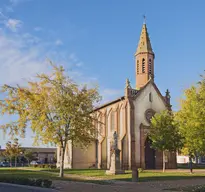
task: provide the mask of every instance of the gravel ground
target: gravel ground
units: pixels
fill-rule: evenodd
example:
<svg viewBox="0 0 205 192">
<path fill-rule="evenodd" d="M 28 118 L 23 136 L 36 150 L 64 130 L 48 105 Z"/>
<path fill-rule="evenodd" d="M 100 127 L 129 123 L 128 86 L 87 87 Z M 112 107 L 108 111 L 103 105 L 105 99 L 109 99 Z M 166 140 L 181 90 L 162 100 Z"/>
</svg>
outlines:
<svg viewBox="0 0 205 192">
<path fill-rule="evenodd" d="M 57 190 L 61 191 L 62 192 L 109 192 L 155 192 L 162 192 L 164 188 L 165 189 L 169 189 L 173 188 L 189 186 L 200 185 L 205 184 L 205 177 L 204 179 L 200 178 L 201 179 L 188 179 L 184 180 L 166 181 L 145 182 L 138 183 L 124 182 L 115 182 L 114 184 L 108 185 L 103 185 L 88 183 L 79 182 L 63 181 L 55 181 L 54 184 Z M 168 192 L 171 190 L 166 190 L 166 192 Z"/>
</svg>

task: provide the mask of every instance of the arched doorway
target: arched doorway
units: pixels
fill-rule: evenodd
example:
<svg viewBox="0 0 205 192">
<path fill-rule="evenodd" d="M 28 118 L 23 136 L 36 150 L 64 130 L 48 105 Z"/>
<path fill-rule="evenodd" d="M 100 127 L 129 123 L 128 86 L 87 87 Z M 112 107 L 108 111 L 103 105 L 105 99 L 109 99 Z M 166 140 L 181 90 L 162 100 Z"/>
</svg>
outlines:
<svg viewBox="0 0 205 192">
<path fill-rule="evenodd" d="M 145 146 L 144 144 L 145 148 L 145 169 L 155 169 L 155 150 L 151 148 L 151 142 L 152 142 L 148 137 L 145 142 Z"/>
</svg>

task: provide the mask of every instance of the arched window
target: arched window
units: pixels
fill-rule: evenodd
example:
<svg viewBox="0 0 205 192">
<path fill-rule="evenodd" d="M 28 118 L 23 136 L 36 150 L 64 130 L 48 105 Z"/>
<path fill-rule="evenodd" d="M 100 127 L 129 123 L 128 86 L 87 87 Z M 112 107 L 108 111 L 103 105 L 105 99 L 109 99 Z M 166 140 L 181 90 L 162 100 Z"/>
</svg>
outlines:
<svg viewBox="0 0 205 192">
<path fill-rule="evenodd" d="M 143 57 L 142 62 L 142 73 L 145 73 L 145 59 Z"/>
<path fill-rule="evenodd" d="M 112 110 L 111 115 L 111 132 L 115 130 L 115 114 Z"/>
<path fill-rule="evenodd" d="M 152 72 L 152 61 L 153 60 L 149 59 L 149 73 L 151 76 Z"/>
<path fill-rule="evenodd" d="M 123 120 L 124 115 L 124 111 L 122 107 L 121 108 L 119 111 L 119 126 L 118 133 L 119 135 L 123 133 L 123 128 L 124 118 Z"/>
<path fill-rule="evenodd" d="M 137 74 L 139 74 L 139 60 L 137 60 Z"/>
</svg>

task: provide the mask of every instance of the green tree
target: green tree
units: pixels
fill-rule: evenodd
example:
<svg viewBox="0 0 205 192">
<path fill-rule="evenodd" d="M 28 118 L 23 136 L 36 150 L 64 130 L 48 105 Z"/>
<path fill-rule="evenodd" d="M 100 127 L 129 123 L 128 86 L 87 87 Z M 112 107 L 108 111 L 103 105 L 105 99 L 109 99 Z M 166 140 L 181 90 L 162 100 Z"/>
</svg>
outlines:
<svg viewBox="0 0 205 192">
<path fill-rule="evenodd" d="M 52 143 L 59 146 L 61 150 L 60 177 L 63 177 L 64 160 L 66 145 L 69 140 L 71 140 L 73 144 L 80 144 L 83 146 L 87 145 L 96 138 L 96 130 L 93 123 L 96 119 L 95 114 L 91 115 L 96 105 L 100 99 L 97 88 L 89 88 L 85 85 L 78 85 L 75 83 L 66 75 L 62 66 L 58 67 L 52 64 L 53 71 L 50 75 L 44 74 L 37 75 L 37 81 L 29 82 L 27 87 L 19 87 L 21 86 L 13 87 L 5 84 L 2 89 L 2 93 L 7 93 L 7 97 L 0 102 L 1 110 L 2 114 L 18 114 L 18 120 L 14 122 L 2 125 L 3 129 L 7 130 L 9 129 L 12 134 L 24 134 L 26 126 L 29 124 L 35 135 L 35 141 L 41 141 L 45 144 Z"/>
<path fill-rule="evenodd" d="M 57 163 L 57 149 L 54 154 L 53 161 L 55 163 Z"/>
<path fill-rule="evenodd" d="M 26 159 L 28 163 L 28 167 L 30 165 L 30 161 L 32 161 L 34 157 L 33 154 L 33 152 L 31 150 L 27 149 L 28 150 L 24 150 L 23 155 Z"/>
<path fill-rule="evenodd" d="M 10 162 L 10 166 L 12 166 L 12 159 L 14 156 L 15 162 L 15 168 L 17 164 L 17 158 L 20 154 L 21 153 L 20 144 L 18 143 L 18 139 L 14 139 L 14 140 L 13 144 L 11 141 L 8 141 L 6 144 L 6 149 L 4 153 L 4 156 L 8 158 L 9 158 Z"/>
<path fill-rule="evenodd" d="M 6 144 L 6 148 L 4 152 L 3 151 L 3 156 L 8 160 L 9 160 L 10 165 L 12 168 L 12 159 L 13 155 L 11 149 L 11 145 L 12 145 L 10 141 L 9 140 Z"/>
<path fill-rule="evenodd" d="M 184 136 L 184 141 L 186 148 L 187 154 L 189 155 L 190 163 L 190 171 L 192 174 L 192 158 L 197 156 L 195 155 L 205 155 L 205 123 L 204 119 L 205 115 L 205 79 L 203 75 L 202 78 L 198 85 L 193 86 L 188 89 L 187 88 L 184 92 L 184 97 L 180 102 L 180 109 L 177 113 L 176 116 L 176 121 L 178 121 L 180 129 L 181 134 Z"/>
<path fill-rule="evenodd" d="M 174 116 L 172 112 L 167 110 L 165 110 L 160 113 L 156 113 L 152 119 L 151 120 L 151 124 L 150 131 L 148 135 L 152 142 L 151 145 L 154 149 L 161 151 L 162 151 L 163 155 L 163 172 L 165 171 L 166 161 L 166 157 L 165 155 L 166 151 L 172 151 L 176 152 L 176 150 L 181 148 L 182 146 L 182 138 L 179 132 L 178 126 L 174 120 Z"/>
</svg>

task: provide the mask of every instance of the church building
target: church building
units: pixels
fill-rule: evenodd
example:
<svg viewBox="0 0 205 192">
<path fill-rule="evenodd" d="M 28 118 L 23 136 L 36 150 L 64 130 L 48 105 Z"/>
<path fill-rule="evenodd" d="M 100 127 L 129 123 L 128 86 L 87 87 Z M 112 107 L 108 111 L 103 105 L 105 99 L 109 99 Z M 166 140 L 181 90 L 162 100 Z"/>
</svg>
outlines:
<svg viewBox="0 0 205 192">
<path fill-rule="evenodd" d="M 131 87 L 129 80 L 127 78 L 124 90 L 124 95 L 95 109 L 98 119 L 101 123 L 97 123 L 95 128 L 99 130 L 98 138 L 86 150 L 76 146 L 72 146 L 71 142 L 68 142 L 65 155 L 65 168 L 89 168 L 93 167 L 101 169 L 109 169 L 111 161 L 111 154 L 110 150 L 111 146 L 111 141 L 113 137 L 113 133 L 116 131 L 118 136 L 118 149 L 120 149 L 120 164 L 121 168 L 126 170 L 131 168 L 133 165 L 139 168 L 140 167 L 144 169 L 162 169 L 162 152 L 155 150 L 150 147 L 150 141 L 147 135 L 150 125 L 150 120 L 154 114 L 166 109 L 171 110 L 170 99 L 170 95 L 168 89 L 164 95 L 162 95 L 154 81 L 154 63 L 155 55 L 152 48 L 148 33 L 146 24 L 144 22 L 142 29 L 137 49 L 135 55 L 135 65 L 136 87 Z M 166 160 L 166 168 L 176 168 L 176 154 L 173 152 L 168 152 Z M 60 162 L 60 153 L 58 149 L 58 160 L 57 165 L 59 168 Z"/>
</svg>

